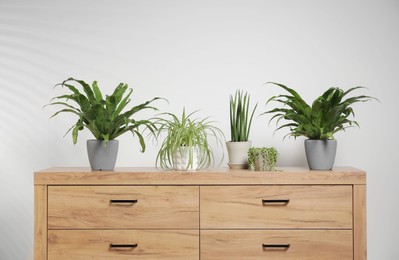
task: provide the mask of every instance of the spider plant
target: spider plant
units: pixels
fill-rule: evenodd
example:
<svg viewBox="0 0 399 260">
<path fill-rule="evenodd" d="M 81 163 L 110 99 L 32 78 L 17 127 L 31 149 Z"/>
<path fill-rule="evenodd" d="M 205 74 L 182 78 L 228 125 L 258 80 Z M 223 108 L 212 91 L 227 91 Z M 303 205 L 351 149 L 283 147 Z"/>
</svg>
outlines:
<svg viewBox="0 0 399 260">
<path fill-rule="evenodd" d="M 157 108 L 149 105 L 154 101 L 160 99 L 159 97 L 154 98 L 141 104 L 132 107 L 123 112 L 123 111 L 130 102 L 130 98 L 133 90 L 128 88 L 128 84 L 121 83 L 117 86 L 112 94 L 104 97 L 95 80 L 90 87 L 85 81 L 69 78 L 55 86 L 65 87 L 72 93 L 54 97 L 48 105 L 59 105 L 64 108 L 51 115 L 51 119 L 61 113 L 70 113 L 76 115 L 78 119 L 76 123 L 67 131 L 65 135 L 72 131 L 72 135 L 73 143 L 76 144 L 78 139 L 78 132 L 86 128 L 90 131 L 97 140 L 103 140 L 106 146 L 109 140 L 113 140 L 126 132 L 130 132 L 138 137 L 141 147 L 141 151 L 144 152 L 146 147 L 144 139 L 138 128 L 142 126 L 154 133 L 156 128 L 154 124 L 151 120 L 139 120 L 131 118 L 137 113 L 142 110 L 147 109 L 157 110 Z M 82 88 L 83 92 L 80 91 L 77 86 Z"/>
<path fill-rule="evenodd" d="M 167 170 L 175 169 L 176 159 L 176 153 L 182 153 L 182 157 L 187 151 L 188 157 L 186 170 L 191 169 L 196 170 L 209 167 L 214 164 L 214 153 L 209 141 L 209 137 L 213 137 L 217 144 L 218 145 L 222 145 L 222 141 L 224 141 L 224 135 L 220 129 L 213 125 L 214 121 L 209 121 L 209 117 L 202 119 L 192 117 L 197 111 L 187 114 L 186 113 L 184 108 L 181 117 L 179 117 L 172 113 L 163 113 L 159 115 L 167 116 L 167 119 L 158 117 L 156 123 L 158 129 L 156 132 L 155 137 L 158 139 L 162 133 L 166 133 L 166 136 L 162 143 L 156 159 L 156 166 L 159 164 L 162 169 Z M 198 161 L 198 165 L 194 164 Z"/>
<path fill-rule="evenodd" d="M 257 103 L 252 110 L 251 114 L 249 114 L 250 110 L 249 105 L 250 107 L 250 96 L 246 91 L 245 93 L 241 90 L 237 90 L 234 96 L 230 95 L 230 116 L 231 138 L 231 142 L 239 142 L 248 141 L 251 126 L 254 113 L 257 107 Z"/>
<path fill-rule="evenodd" d="M 355 116 L 352 105 L 359 102 L 366 102 L 376 98 L 364 95 L 355 96 L 346 98 L 349 93 L 364 88 L 360 86 L 351 88 L 345 91 L 339 88 L 330 88 L 319 97 L 313 101 L 312 105 L 308 105 L 296 91 L 284 85 L 278 83 L 268 82 L 280 87 L 288 92 L 288 94 L 275 96 L 271 97 L 266 104 L 272 101 L 283 104 L 283 106 L 265 112 L 262 114 L 274 114 L 270 120 L 277 119 L 276 126 L 283 119 L 289 122 L 280 126 L 275 131 L 285 128 L 289 128 L 290 132 L 285 136 L 292 136 L 295 138 L 299 136 L 304 136 L 313 140 L 320 140 L 335 139 L 334 134 L 340 131 L 344 131 L 347 127 L 359 126 L 358 122 L 351 119 L 350 116 Z"/>
</svg>

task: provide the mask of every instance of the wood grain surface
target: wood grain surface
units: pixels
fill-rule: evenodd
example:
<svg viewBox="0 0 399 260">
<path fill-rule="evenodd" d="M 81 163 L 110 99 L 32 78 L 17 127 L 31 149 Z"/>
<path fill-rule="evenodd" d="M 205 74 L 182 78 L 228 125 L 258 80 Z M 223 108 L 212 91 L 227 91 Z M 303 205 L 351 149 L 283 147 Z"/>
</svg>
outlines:
<svg viewBox="0 0 399 260">
<path fill-rule="evenodd" d="M 323 228 L 327 229 L 331 228 L 348 229 L 352 229 L 352 186 L 348 185 L 344 186 L 304 186 L 225 186 L 221 187 L 213 186 L 200 187 L 201 223 L 201 229 L 222 229 L 275 228 Z M 284 200 L 288 199 L 290 203 L 262 203 L 262 199 L 273 200 Z"/>
<path fill-rule="evenodd" d="M 48 186 L 48 229 L 120 229 L 124 228 L 131 229 L 161 229 L 165 228 L 174 229 L 198 229 L 199 225 L 199 186 Z M 137 203 L 111 203 L 110 200 L 137 200 Z"/>
<path fill-rule="evenodd" d="M 353 259 L 352 244 L 352 232 L 349 230 L 265 230 L 261 231 L 257 230 L 222 230 L 201 230 L 201 259 L 204 260 L 255 260 L 259 259 L 282 260 L 286 259 L 299 260 L 342 260 Z M 284 245 L 289 245 L 289 248 L 263 248 L 262 244 L 273 245 L 281 244 Z"/>
<path fill-rule="evenodd" d="M 176 171 L 169 171 L 165 172 L 150 167 L 148 168 L 116 168 L 115 171 L 92 171 L 88 168 L 51 168 L 41 171 L 35 173 L 35 184 L 76 185 L 168 185 L 238 185 L 285 184 L 366 184 L 366 178 L 365 172 L 352 167 L 337 167 L 330 171 L 318 171 L 301 168 L 285 167 L 279 168 L 277 172 L 254 172 L 246 170 L 231 170 L 223 168 L 192 172 Z"/>
<path fill-rule="evenodd" d="M 116 231 L 108 230 L 50 230 L 48 242 L 48 260 L 85 260 L 92 259 L 101 260 L 134 259 L 153 259 L 174 260 L 180 259 L 184 260 L 199 259 L 199 230 L 179 230 L 160 231 L 148 230 L 120 230 Z M 137 244 L 137 247 L 131 248 L 111 248 L 109 244 Z"/>
</svg>

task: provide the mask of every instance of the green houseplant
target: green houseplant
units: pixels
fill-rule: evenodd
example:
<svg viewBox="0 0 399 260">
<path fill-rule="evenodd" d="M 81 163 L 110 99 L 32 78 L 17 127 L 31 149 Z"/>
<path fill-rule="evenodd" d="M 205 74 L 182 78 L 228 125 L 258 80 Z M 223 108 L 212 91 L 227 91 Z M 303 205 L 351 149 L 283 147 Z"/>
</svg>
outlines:
<svg viewBox="0 0 399 260">
<path fill-rule="evenodd" d="M 150 105 L 153 101 L 161 99 L 157 97 L 138 105 L 125 110 L 131 100 L 130 98 L 133 90 L 128 88 L 128 84 L 120 83 L 115 89 L 112 94 L 104 97 L 95 80 L 91 86 L 84 81 L 72 78 L 69 78 L 56 85 L 67 88 L 70 93 L 54 97 L 48 105 L 56 105 L 64 107 L 52 115 L 51 118 L 62 113 L 70 113 L 76 115 L 77 121 L 66 133 L 72 132 L 72 140 L 75 145 L 78 139 L 78 132 L 86 128 L 93 134 L 96 140 L 88 140 L 87 145 L 90 163 L 93 170 L 113 170 L 115 165 L 118 148 L 118 141 L 114 139 L 125 133 L 129 132 L 138 137 L 141 148 L 141 152 L 144 152 L 146 147 L 144 139 L 139 129 L 141 127 L 148 129 L 152 132 L 156 129 L 154 123 L 150 120 L 145 119 L 141 120 L 133 119 L 137 112 L 146 109 L 158 110 Z M 79 90 L 80 87 L 83 91 Z"/>
<path fill-rule="evenodd" d="M 253 116 L 257 107 L 257 103 L 251 110 L 250 107 L 250 96 L 246 91 L 245 93 L 241 90 L 236 90 L 234 97 L 230 94 L 230 120 L 231 140 L 228 142 L 226 142 L 229 158 L 229 167 L 233 169 L 240 169 L 247 168 L 248 164 L 247 153 L 252 144 L 249 139 L 249 135 L 252 122 Z"/>
<path fill-rule="evenodd" d="M 248 154 L 248 158 L 249 170 L 254 171 L 275 171 L 275 169 L 278 157 L 278 153 L 276 149 L 273 147 L 269 148 L 263 147 L 261 148 L 253 147 L 249 149 Z"/>
<path fill-rule="evenodd" d="M 347 127 L 358 126 L 360 125 L 350 117 L 355 115 L 352 106 L 354 103 L 365 102 L 376 98 L 364 95 L 347 97 L 349 93 L 364 88 L 359 86 L 351 88 L 346 91 L 339 88 L 330 88 L 313 101 L 311 105 L 307 104 L 296 91 L 284 85 L 278 83 L 268 82 L 285 90 L 289 94 L 274 96 L 269 99 L 266 104 L 272 101 L 282 104 L 284 106 L 275 108 L 262 114 L 274 114 L 270 120 L 277 119 L 277 124 L 283 119 L 289 122 L 278 127 L 275 131 L 285 128 L 289 128 L 290 132 L 285 136 L 292 136 L 295 138 L 299 136 L 304 136 L 308 138 L 305 142 L 305 149 L 310 169 L 321 170 L 330 170 L 333 166 L 336 152 L 337 142 L 334 137 L 334 134 L 340 131 L 344 131 Z"/>
<path fill-rule="evenodd" d="M 160 115 L 167 116 L 167 119 L 158 117 L 156 123 L 158 129 L 155 133 L 155 137 L 159 139 L 162 133 L 166 133 L 166 136 L 162 143 L 156 159 L 156 166 L 159 166 L 165 170 L 197 170 L 208 167 L 214 164 L 214 152 L 209 142 L 209 138 L 212 137 L 218 145 L 222 145 L 225 138 L 221 130 L 217 127 L 213 125 L 214 121 L 209 121 L 209 117 L 202 119 L 192 117 L 197 111 L 187 114 L 186 113 L 184 108 L 181 117 L 179 117 L 172 113 L 164 113 Z"/>
</svg>

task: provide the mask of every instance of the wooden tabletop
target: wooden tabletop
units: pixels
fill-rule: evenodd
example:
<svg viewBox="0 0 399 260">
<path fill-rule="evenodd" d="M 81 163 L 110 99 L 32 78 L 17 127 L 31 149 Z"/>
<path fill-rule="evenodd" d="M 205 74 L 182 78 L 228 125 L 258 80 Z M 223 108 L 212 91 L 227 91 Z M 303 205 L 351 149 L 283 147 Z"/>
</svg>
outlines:
<svg viewBox="0 0 399 260">
<path fill-rule="evenodd" d="M 113 171 L 93 171 L 89 168 L 81 167 L 65 167 L 63 168 L 50 168 L 35 172 L 34 181 L 35 185 L 247 185 L 284 184 L 288 185 L 305 184 L 366 184 L 366 172 L 352 167 L 336 167 L 330 171 L 324 171 L 310 170 L 306 168 L 284 167 L 280 167 L 274 172 L 263 172 L 244 170 L 231 170 L 227 168 L 222 168 L 187 172 L 183 171 L 165 171 L 151 167 L 135 167 L 117 168 Z"/>
</svg>

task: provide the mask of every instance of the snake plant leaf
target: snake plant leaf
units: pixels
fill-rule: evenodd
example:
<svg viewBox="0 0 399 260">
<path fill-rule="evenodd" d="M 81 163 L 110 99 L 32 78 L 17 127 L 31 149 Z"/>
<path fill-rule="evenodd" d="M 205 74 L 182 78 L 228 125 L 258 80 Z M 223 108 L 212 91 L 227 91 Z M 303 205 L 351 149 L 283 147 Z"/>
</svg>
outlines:
<svg viewBox="0 0 399 260">
<path fill-rule="evenodd" d="M 257 107 L 257 103 L 254 107 L 250 112 L 250 95 L 247 93 L 245 93 L 241 90 L 237 90 L 234 95 L 230 95 L 230 121 L 231 137 L 231 141 L 235 142 L 244 141 L 248 141 L 249 137 L 250 130 L 253 118 L 254 113 Z"/>
</svg>

